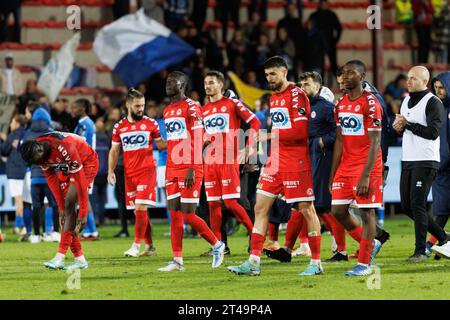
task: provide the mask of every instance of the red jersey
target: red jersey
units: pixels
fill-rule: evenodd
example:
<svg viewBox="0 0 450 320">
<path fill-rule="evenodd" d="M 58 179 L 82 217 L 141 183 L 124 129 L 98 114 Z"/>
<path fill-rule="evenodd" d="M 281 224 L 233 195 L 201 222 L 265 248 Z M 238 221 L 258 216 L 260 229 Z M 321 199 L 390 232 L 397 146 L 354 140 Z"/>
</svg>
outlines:
<svg viewBox="0 0 450 320">
<path fill-rule="evenodd" d="M 41 165 L 50 188 L 56 199 L 60 210 L 64 210 L 64 194 L 61 188 L 61 182 L 65 181 L 69 178 L 74 181 L 77 188 L 80 208 L 79 213 L 80 216 L 86 216 L 88 212 L 88 191 L 89 183 L 87 180 L 83 169 L 86 167 L 98 166 L 98 158 L 97 154 L 82 137 L 70 133 L 56 132 L 52 132 L 35 139 L 38 141 L 46 141 L 50 143 L 51 151 L 48 161 Z"/>
<path fill-rule="evenodd" d="M 348 95 L 344 95 L 339 101 L 335 108 L 334 114 L 337 126 L 341 128 L 343 145 L 341 162 L 336 174 L 340 174 L 346 176 L 361 176 L 368 159 L 370 146 L 369 131 L 381 131 L 383 110 L 379 102 L 374 95 L 366 91 L 364 91 L 361 97 L 354 101 L 349 100 Z M 376 162 L 370 174 L 372 176 L 382 176 L 382 167 L 383 169 L 381 148 L 379 148 L 377 156 Z"/>
<path fill-rule="evenodd" d="M 308 150 L 308 132 L 310 109 L 309 99 L 305 93 L 299 88 L 291 84 L 282 92 L 276 92 L 271 95 L 270 100 L 270 111 L 272 126 L 272 130 L 271 153 L 268 167 L 275 169 L 278 161 L 278 172 L 286 172 L 307 171 L 311 170 L 310 165 L 310 158 Z"/>
<path fill-rule="evenodd" d="M 118 123 L 115 124 L 112 135 L 112 144 L 122 144 L 124 163 L 125 173 L 130 176 L 135 176 L 140 174 L 144 171 L 154 169 L 155 167 L 155 162 L 153 156 L 153 140 L 162 140 L 158 124 L 155 120 L 145 116 L 140 120 L 135 122 L 131 122 L 126 118 L 121 119 Z"/>
<path fill-rule="evenodd" d="M 167 153 L 168 155 L 166 177 L 168 178 L 180 175 L 184 175 L 187 169 L 192 168 L 198 170 L 202 170 L 203 161 L 202 160 L 202 145 L 203 125 L 199 103 L 189 98 L 184 98 L 183 100 L 169 104 L 164 110 L 164 118 L 168 144 Z"/>
<path fill-rule="evenodd" d="M 248 109 L 242 102 L 236 99 L 231 99 L 223 96 L 222 99 L 212 103 L 206 103 L 202 110 L 203 120 L 206 136 L 212 143 L 209 147 L 211 151 L 211 156 L 219 158 L 209 162 L 221 164 L 230 163 L 237 163 L 238 150 L 240 149 L 239 140 L 241 125 L 241 120 L 252 124 L 252 128 L 259 129 L 260 123 L 253 112 Z"/>
</svg>

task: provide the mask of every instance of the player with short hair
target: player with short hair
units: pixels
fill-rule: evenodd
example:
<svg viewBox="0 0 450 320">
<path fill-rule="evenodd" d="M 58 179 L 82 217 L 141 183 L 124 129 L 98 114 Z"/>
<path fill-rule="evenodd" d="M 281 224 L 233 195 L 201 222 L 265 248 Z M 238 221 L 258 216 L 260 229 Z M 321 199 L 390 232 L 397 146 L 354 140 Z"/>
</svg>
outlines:
<svg viewBox="0 0 450 320">
<path fill-rule="evenodd" d="M 296 220 L 288 225 L 287 237 L 298 228 L 299 216 L 303 214 L 308 226 L 308 238 L 312 254 L 310 263 L 306 270 L 299 275 L 305 276 L 318 275 L 323 273 L 320 257 L 320 246 L 321 242 L 320 223 L 313 205 L 314 197 L 312 174 L 308 145 L 308 133 L 310 106 L 306 94 L 299 88 L 287 81 L 287 63 L 282 57 L 274 56 L 266 61 L 264 67 L 265 73 L 270 89 L 274 91 L 270 99 L 270 109 L 272 124 L 271 153 L 267 164 L 262 171 L 259 181 L 255 209 L 255 222 L 253 232 L 251 236 L 251 249 L 249 259 L 241 265 L 228 267 L 229 271 L 241 275 L 260 275 L 260 258 L 267 230 L 270 208 L 280 194 L 284 195 L 287 203 L 292 204 L 291 220 Z"/>
<path fill-rule="evenodd" d="M 158 272 L 185 271 L 182 254 L 183 221 L 189 224 L 207 241 L 211 244 L 213 259 L 212 265 L 214 269 L 219 267 L 223 261 L 225 244 L 216 237 L 204 220 L 196 215 L 195 211 L 200 199 L 200 194 L 203 177 L 203 161 L 202 157 L 203 137 L 203 124 L 199 103 L 186 97 L 186 90 L 189 82 L 187 77 L 183 72 L 174 71 L 169 74 L 166 80 L 166 93 L 172 102 L 164 109 L 164 116 L 168 145 L 166 175 L 167 206 L 170 211 L 171 242 L 173 254 L 173 260 L 165 267 L 159 268 Z"/>
<path fill-rule="evenodd" d="M 222 199 L 226 208 L 233 213 L 237 220 L 245 226 L 250 236 L 252 232 L 253 225 L 246 211 L 237 201 L 240 197 L 241 189 L 240 185 L 239 158 L 240 143 L 244 142 L 244 135 L 241 129 L 241 121 L 244 121 L 250 125 L 250 134 L 247 145 L 247 151 L 256 153 L 256 136 L 260 126 L 260 122 L 255 115 L 239 100 L 223 96 L 224 91 L 225 79 L 221 72 L 213 70 L 207 73 L 204 80 L 204 84 L 206 95 L 209 101 L 201 108 L 205 130 L 206 152 L 204 169 L 205 173 L 204 182 L 210 214 L 210 226 L 216 237 L 221 241 L 222 211 Z M 253 155 L 247 155 L 247 159 L 241 159 L 246 162 Z"/>
<path fill-rule="evenodd" d="M 376 255 L 381 248 L 381 242 L 375 239 L 376 233 L 376 223 L 375 208 L 382 206 L 382 172 L 383 166 L 380 147 L 382 119 L 383 111 L 379 102 L 372 93 L 365 91 L 362 86 L 366 70 L 364 63 L 358 60 L 353 60 L 346 63 L 342 69 L 343 85 L 347 92 L 338 102 L 335 108 L 335 119 L 337 127 L 329 186 L 332 197 L 332 212 L 338 220 L 355 240 L 360 244 L 357 266 L 345 274 L 349 276 L 365 276 L 371 273 L 371 266 Z M 359 209 L 363 223 L 362 227 L 348 212 L 350 204 L 355 204 Z"/>
<path fill-rule="evenodd" d="M 159 151 L 167 148 L 167 143 L 162 140 L 158 125 L 156 121 L 144 115 L 145 101 L 144 95 L 136 89 L 132 88 L 128 91 L 126 98 L 126 106 L 128 110 L 128 115 L 115 124 L 112 135 L 112 144 L 108 161 L 108 182 L 112 185 L 116 183 L 116 176 L 114 171 L 117 164 L 121 146 L 123 150 L 123 154 L 125 173 L 126 205 L 128 210 L 135 209 L 135 235 L 134 242 L 129 250 L 125 251 L 124 256 L 133 257 L 151 256 L 156 255 L 156 249 L 153 244 L 152 233 L 152 226 L 147 213 L 147 206 L 156 206 L 156 170 L 153 155 L 153 150 L 152 143 L 154 140 Z M 139 253 L 142 239 L 145 243 L 145 250 Z"/>
<path fill-rule="evenodd" d="M 89 118 L 88 114 L 90 113 L 91 103 L 86 98 L 82 98 L 76 100 L 72 105 L 71 113 L 73 118 L 78 119 L 78 123 L 74 131 L 74 133 L 80 136 L 85 139 L 88 144 L 95 150 L 96 148 L 96 128 L 94 122 Z M 99 240 L 99 235 L 96 227 L 94 214 L 92 208 L 91 201 L 88 201 L 88 208 L 89 212 L 88 214 L 86 227 L 83 231 L 82 239 L 91 240 Z M 93 186 L 89 190 L 89 195 L 91 195 L 93 191 Z"/>
<path fill-rule="evenodd" d="M 58 252 L 54 258 L 43 265 L 52 269 L 87 269 L 88 264 L 83 254 L 79 234 L 86 224 L 88 209 L 88 189 L 97 174 L 98 166 L 98 160 L 97 153 L 80 137 L 74 134 L 58 132 L 52 132 L 42 135 L 34 140 L 26 141 L 21 145 L 20 150 L 23 159 L 30 164 L 40 165 L 50 188 L 57 201 L 62 232 Z M 74 256 L 75 262 L 67 267 L 63 266 L 65 257 L 69 245 Z M 79 208 L 77 217 L 76 208 L 78 202 Z"/>
</svg>

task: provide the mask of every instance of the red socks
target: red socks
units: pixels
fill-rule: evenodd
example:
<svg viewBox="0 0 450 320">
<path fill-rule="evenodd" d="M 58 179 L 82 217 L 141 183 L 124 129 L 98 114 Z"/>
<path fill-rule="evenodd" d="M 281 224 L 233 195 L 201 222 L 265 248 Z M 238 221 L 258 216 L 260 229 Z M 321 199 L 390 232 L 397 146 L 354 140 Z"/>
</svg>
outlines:
<svg viewBox="0 0 450 320">
<path fill-rule="evenodd" d="M 308 240 L 311 251 L 311 259 L 314 260 L 320 260 L 321 240 L 321 235 L 316 235 L 318 236 L 308 236 Z"/>
<path fill-rule="evenodd" d="M 225 199 L 224 203 L 227 209 L 228 209 L 233 213 L 237 220 L 243 224 L 246 228 L 248 232 L 249 235 L 251 235 L 253 228 L 253 224 L 245 209 L 240 205 L 236 199 Z"/>
<path fill-rule="evenodd" d="M 208 203 L 210 214 L 210 223 L 211 229 L 216 237 L 217 239 L 221 240 L 221 235 L 222 215 L 221 202 L 216 201 L 212 201 Z"/>
<path fill-rule="evenodd" d="M 68 249 L 72 242 L 73 238 L 73 231 L 63 231 L 61 234 L 61 238 L 58 250 L 58 253 L 64 254 L 65 255 Z"/>
<path fill-rule="evenodd" d="M 302 224 L 305 225 L 303 216 L 301 212 L 296 210 L 291 210 L 291 215 L 287 225 L 286 235 L 285 238 L 285 247 L 292 249 L 293 249 L 297 236 L 299 235 L 302 227 Z"/>
<path fill-rule="evenodd" d="M 181 212 L 177 211 L 170 211 L 170 216 L 171 222 L 170 226 L 171 238 L 171 242 L 173 254 L 174 257 L 182 257 L 182 251 L 183 229 L 183 215 Z"/>
<path fill-rule="evenodd" d="M 345 229 L 339 222 L 335 217 L 335 216 L 331 214 L 327 214 L 327 218 L 330 224 L 331 228 L 331 232 L 335 239 L 337 246 L 337 250 L 340 252 L 346 251 L 346 242 Z"/>
<path fill-rule="evenodd" d="M 364 264 L 368 265 L 370 261 L 370 257 L 372 252 L 373 246 L 373 241 L 370 241 L 364 238 L 362 238 L 360 242 L 360 249 L 358 257 L 358 262 Z"/>
<path fill-rule="evenodd" d="M 250 243 L 251 250 L 250 248 L 250 254 L 255 255 L 260 257 L 263 247 L 265 239 L 265 236 L 262 235 L 258 233 L 252 233 Z"/>
<path fill-rule="evenodd" d="M 74 236 L 72 242 L 70 246 L 70 248 L 75 258 L 79 257 L 83 255 L 80 238 L 79 236 Z"/>
<path fill-rule="evenodd" d="M 279 225 L 279 224 L 270 223 L 269 221 L 268 230 L 268 235 L 269 241 L 278 241 Z"/>
<path fill-rule="evenodd" d="M 359 226 L 353 229 L 348 231 L 349 235 L 356 241 L 359 243 L 361 242 L 362 236 L 362 228 L 363 227 Z"/>
<path fill-rule="evenodd" d="M 214 234 L 208 226 L 204 220 L 199 217 L 194 213 L 183 213 L 183 217 L 186 222 L 190 225 L 208 242 L 212 245 L 215 245 L 218 240 Z"/>
<path fill-rule="evenodd" d="M 143 240 L 146 240 L 146 236 L 147 226 L 149 221 L 146 210 L 136 210 L 135 213 L 135 243 L 140 243 L 142 239 Z"/>
<path fill-rule="evenodd" d="M 434 236 L 431 235 L 428 241 L 429 243 L 433 245 L 436 244 L 437 240 Z"/>
</svg>

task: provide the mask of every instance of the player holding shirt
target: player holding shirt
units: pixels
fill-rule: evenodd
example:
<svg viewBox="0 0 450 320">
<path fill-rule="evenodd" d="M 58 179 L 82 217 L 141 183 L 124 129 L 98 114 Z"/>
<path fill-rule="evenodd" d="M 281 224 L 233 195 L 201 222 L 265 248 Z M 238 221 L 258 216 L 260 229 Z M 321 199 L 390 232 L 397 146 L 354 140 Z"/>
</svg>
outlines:
<svg viewBox="0 0 450 320">
<path fill-rule="evenodd" d="M 260 258 L 268 225 L 269 211 L 279 194 L 284 195 L 286 202 L 293 205 L 292 215 L 295 215 L 285 237 L 298 230 L 299 217 L 302 213 L 308 225 L 308 238 L 312 253 L 311 262 L 306 270 L 299 275 L 304 276 L 323 274 L 323 270 L 320 260 L 320 245 L 321 241 L 320 224 L 313 203 L 314 197 L 312 176 L 308 144 L 308 131 L 310 106 L 306 94 L 299 88 L 287 81 L 287 63 L 283 58 L 276 56 L 267 60 L 264 65 L 265 73 L 270 89 L 274 91 L 270 99 L 270 110 L 272 122 L 272 135 L 271 152 L 268 163 L 264 168 L 259 180 L 255 209 L 255 222 L 253 232 L 251 236 L 251 248 L 249 260 L 238 266 L 227 267 L 230 271 L 240 275 L 260 275 Z"/>
<path fill-rule="evenodd" d="M 355 240 L 360 243 L 360 249 L 358 257 L 358 265 L 346 273 L 347 276 L 363 276 L 370 275 L 371 271 L 370 265 L 381 248 L 381 243 L 375 239 L 376 231 L 376 219 L 375 208 L 382 206 L 382 173 L 383 165 L 380 144 L 383 109 L 374 95 L 364 90 L 362 85 L 365 75 L 365 66 L 360 60 L 353 60 L 346 63 L 343 67 L 343 84 L 348 91 L 339 101 L 335 108 L 335 119 L 337 127 L 329 187 L 332 194 L 332 212 L 338 220 Z M 349 214 L 348 209 L 352 202 L 360 209 L 363 227 Z"/>
<path fill-rule="evenodd" d="M 164 116 L 168 145 L 166 179 L 167 207 L 170 211 L 171 225 L 171 242 L 174 259 L 166 266 L 157 270 L 162 272 L 185 271 L 182 254 L 183 220 L 189 224 L 207 241 L 211 244 L 213 257 L 212 268 L 218 268 L 223 261 L 225 246 L 214 234 L 203 220 L 194 213 L 199 202 L 203 173 L 202 147 L 203 143 L 203 125 L 200 108 L 198 103 L 186 97 L 185 93 L 188 82 L 187 76 L 183 73 L 175 71 L 168 75 L 166 82 L 166 93 L 172 102 L 164 109 Z"/>
<path fill-rule="evenodd" d="M 98 170 L 98 160 L 97 153 L 80 137 L 71 133 L 52 132 L 32 140 L 24 142 L 20 148 L 21 156 L 27 163 L 41 166 L 49 186 L 57 202 L 60 212 L 60 222 L 62 230 L 58 252 L 54 258 L 44 264 L 47 268 L 56 269 L 84 269 L 89 266 L 83 254 L 79 234 L 86 223 L 88 211 L 88 188 L 93 182 Z M 69 246 L 74 256 L 75 262 L 67 267 L 64 266 L 64 259 Z M 79 204 L 78 219 L 76 213 L 76 204 Z"/>
<path fill-rule="evenodd" d="M 72 117 L 79 119 L 78 123 L 74 131 L 74 133 L 84 138 L 89 145 L 95 150 L 96 148 L 96 130 L 94 122 L 89 118 L 88 114 L 91 107 L 91 103 L 86 99 L 78 99 L 73 103 L 71 113 L 72 111 Z M 83 239 L 92 240 L 99 240 L 99 235 L 96 228 L 95 220 L 92 208 L 91 202 L 89 200 L 88 206 L 89 212 L 88 214 L 86 227 L 83 231 Z M 89 190 L 89 194 L 92 194 L 92 186 Z"/>
<path fill-rule="evenodd" d="M 157 122 L 154 120 L 144 115 L 145 101 L 144 95 L 137 90 L 131 88 L 128 92 L 126 99 L 126 104 L 128 111 L 128 115 L 113 126 L 112 143 L 108 161 L 108 181 L 111 185 L 116 183 L 116 177 L 114 172 L 118 159 L 121 146 L 123 151 L 125 174 L 126 204 L 127 209 L 135 209 L 135 237 L 134 242 L 129 250 L 124 252 L 124 256 L 135 257 L 156 255 L 156 250 L 153 244 L 151 224 L 147 212 L 147 206 L 156 205 L 156 169 L 153 155 L 152 144 L 154 140 L 159 151 L 167 148 L 167 143 L 162 140 Z M 144 251 L 140 253 L 140 244 L 143 239 L 145 243 L 145 247 Z"/>
<path fill-rule="evenodd" d="M 249 150 L 256 150 L 255 139 L 261 123 L 256 117 L 241 101 L 223 96 L 225 79 L 222 73 L 218 71 L 209 71 L 204 80 L 205 91 L 209 101 L 202 109 L 203 119 L 206 133 L 205 138 L 207 145 L 204 168 L 205 172 L 205 188 L 210 214 L 210 225 L 216 237 L 221 241 L 222 209 L 221 199 L 223 199 L 226 208 L 232 212 L 235 216 L 247 229 L 249 236 L 252 232 L 253 225 L 246 211 L 237 201 L 240 197 L 240 177 L 238 156 L 239 144 L 243 138 L 243 133 L 240 129 L 242 120 L 250 125 Z"/>
</svg>

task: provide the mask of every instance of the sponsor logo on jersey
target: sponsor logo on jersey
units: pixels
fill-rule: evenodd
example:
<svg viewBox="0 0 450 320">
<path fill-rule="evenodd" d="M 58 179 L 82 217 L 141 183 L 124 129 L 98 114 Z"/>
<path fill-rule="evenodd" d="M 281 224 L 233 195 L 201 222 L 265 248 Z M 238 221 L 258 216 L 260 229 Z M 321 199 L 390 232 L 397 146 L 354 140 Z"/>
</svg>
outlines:
<svg viewBox="0 0 450 320">
<path fill-rule="evenodd" d="M 216 113 L 218 114 L 213 114 L 205 117 L 204 120 L 204 125 L 205 129 L 208 134 L 225 133 L 229 132 L 229 122 L 230 118 L 229 114 L 221 113 Z"/>
<path fill-rule="evenodd" d="M 363 136 L 364 134 L 363 115 L 359 114 L 349 113 L 340 113 L 339 116 L 339 120 L 342 130 L 342 134 L 345 135 Z"/>
<path fill-rule="evenodd" d="M 167 140 L 173 140 L 186 139 L 187 137 L 187 132 L 186 121 L 184 117 L 179 117 L 175 118 L 171 118 L 165 119 L 165 125 L 167 136 Z"/>
<path fill-rule="evenodd" d="M 360 107 L 362 106 L 359 105 L 355 106 L 355 112 L 360 112 L 358 111 L 362 108 Z"/>
<path fill-rule="evenodd" d="M 130 151 L 134 151 L 139 149 L 148 148 L 149 144 L 149 138 L 150 132 L 146 131 L 136 131 L 134 132 L 129 132 L 120 134 L 121 139 L 122 141 L 122 145 L 124 152 Z"/>
<path fill-rule="evenodd" d="M 292 127 L 289 115 L 289 112 L 287 108 L 273 108 L 271 109 L 270 110 L 270 114 L 272 122 L 272 128 L 275 129 L 289 129 Z"/>
<path fill-rule="evenodd" d="M 285 99 L 282 99 L 280 105 L 283 106 L 285 105 Z"/>
<path fill-rule="evenodd" d="M 147 128 L 145 124 L 142 124 L 140 127 L 141 130 L 146 130 L 146 128 Z"/>
<path fill-rule="evenodd" d="M 227 111 L 227 107 L 226 106 L 222 106 L 221 108 L 221 112 L 226 112 Z"/>
<path fill-rule="evenodd" d="M 176 115 L 179 115 L 177 116 L 181 115 L 182 111 L 181 109 L 178 109 L 176 113 Z"/>
</svg>

